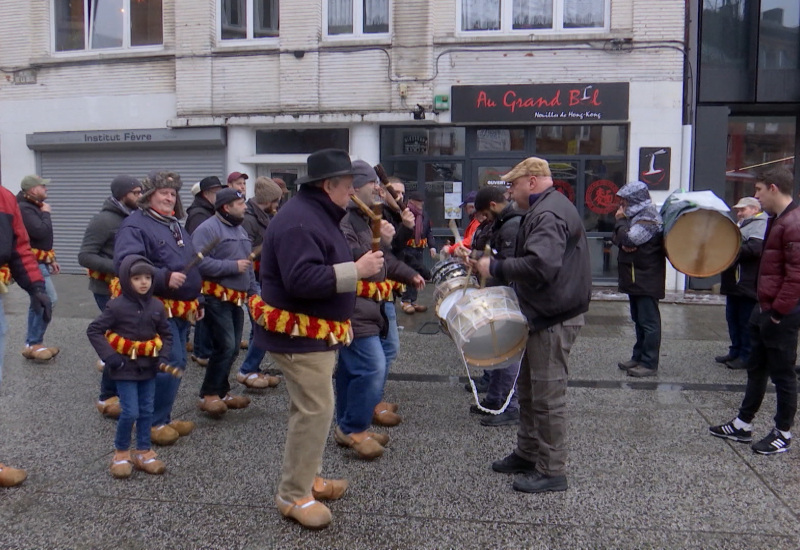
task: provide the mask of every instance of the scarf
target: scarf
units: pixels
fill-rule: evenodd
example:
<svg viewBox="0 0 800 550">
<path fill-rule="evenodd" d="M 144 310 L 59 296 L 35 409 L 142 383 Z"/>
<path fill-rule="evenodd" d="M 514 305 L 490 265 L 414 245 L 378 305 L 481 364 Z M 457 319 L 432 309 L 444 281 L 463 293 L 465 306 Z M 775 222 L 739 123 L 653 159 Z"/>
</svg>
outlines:
<svg viewBox="0 0 800 550">
<path fill-rule="evenodd" d="M 182 236 L 181 227 L 176 217 L 169 215 L 164 215 L 151 208 L 144 209 L 144 213 L 156 221 L 169 227 L 176 242 L 179 247 L 184 247 L 184 242 Z"/>
<path fill-rule="evenodd" d="M 423 215 L 422 211 L 413 204 L 408 203 L 408 207 L 415 217 L 414 237 L 415 243 L 420 243 L 422 239 L 423 227 Z"/>
<path fill-rule="evenodd" d="M 128 207 L 123 203 L 114 197 L 112 196 L 110 197 L 109 197 L 112 203 L 123 212 L 126 216 L 131 214 L 133 210 Z"/>
</svg>

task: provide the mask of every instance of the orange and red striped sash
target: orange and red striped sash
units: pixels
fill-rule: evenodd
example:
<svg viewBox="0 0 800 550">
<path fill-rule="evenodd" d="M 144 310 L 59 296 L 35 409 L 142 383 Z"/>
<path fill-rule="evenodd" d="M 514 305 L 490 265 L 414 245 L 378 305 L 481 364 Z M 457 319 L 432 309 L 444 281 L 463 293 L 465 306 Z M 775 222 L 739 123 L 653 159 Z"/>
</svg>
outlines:
<svg viewBox="0 0 800 550">
<path fill-rule="evenodd" d="M 8 265 L 0 266 L 0 283 L 7 285 L 11 282 L 11 274 L 10 269 Z"/>
<path fill-rule="evenodd" d="M 428 243 L 427 238 L 424 238 L 417 242 L 414 238 L 407 240 L 406 245 L 407 247 L 416 248 L 426 248 L 428 247 Z"/>
<path fill-rule="evenodd" d="M 357 283 L 356 295 L 358 296 L 373 300 L 378 302 L 391 299 L 392 293 L 392 281 L 387 280 L 378 282 L 374 282 L 359 280 Z"/>
<path fill-rule="evenodd" d="M 43 250 L 31 247 L 31 251 L 39 263 L 49 264 L 55 262 L 55 253 L 53 249 L 47 250 Z"/>
<path fill-rule="evenodd" d="M 193 300 L 185 300 L 167 299 L 156 296 L 154 297 L 163 303 L 168 318 L 179 318 L 194 323 L 196 319 L 199 308 L 199 302 L 197 299 Z M 112 299 L 118 297 L 121 293 L 121 286 L 118 277 L 114 277 L 109 284 Z"/>
<path fill-rule="evenodd" d="M 105 338 L 114 350 L 118 353 L 126 355 L 135 360 L 138 356 L 151 357 L 156 357 L 164 344 L 158 334 L 152 339 L 145 341 L 138 341 L 125 338 L 111 331 L 105 332 Z"/>
<path fill-rule="evenodd" d="M 233 302 L 240 306 L 244 303 L 247 297 L 247 292 L 231 289 L 217 283 L 209 281 L 203 281 L 201 290 L 202 294 L 212 296 L 222 301 Z"/>
<path fill-rule="evenodd" d="M 108 273 L 97 271 L 98 270 L 87 269 L 87 275 L 91 278 L 110 284 L 115 277 L 113 273 Z"/>
<path fill-rule="evenodd" d="M 340 343 L 347 345 L 351 342 L 350 327 L 350 321 L 338 321 L 322 319 L 299 313 L 294 313 L 268 305 L 259 295 L 252 295 L 248 301 L 248 306 L 253 319 L 267 331 L 281 333 L 296 337 L 303 337 L 327 341 L 330 346 Z"/>
</svg>

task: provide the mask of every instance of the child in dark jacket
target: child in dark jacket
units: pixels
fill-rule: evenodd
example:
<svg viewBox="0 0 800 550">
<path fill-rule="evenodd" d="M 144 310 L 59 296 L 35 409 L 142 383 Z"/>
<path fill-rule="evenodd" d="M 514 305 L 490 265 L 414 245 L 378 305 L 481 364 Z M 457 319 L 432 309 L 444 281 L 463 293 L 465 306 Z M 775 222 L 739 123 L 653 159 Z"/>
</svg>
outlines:
<svg viewBox="0 0 800 550">
<path fill-rule="evenodd" d="M 87 335 L 98 355 L 105 363 L 111 377 L 116 383 L 122 409 L 118 422 L 115 440 L 115 451 L 110 470 L 114 477 L 125 478 L 130 476 L 134 467 L 151 474 L 161 474 L 166 469 L 164 464 L 151 449 L 151 429 L 154 403 L 155 379 L 160 364 L 166 363 L 172 343 L 172 338 L 163 304 L 153 296 L 152 278 L 155 271 L 153 264 L 142 256 L 132 255 L 125 258 L 120 265 L 119 276 L 122 294 L 108 303 L 102 314 L 88 326 Z M 136 451 L 130 453 L 131 433 L 134 423 L 136 427 Z"/>
</svg>

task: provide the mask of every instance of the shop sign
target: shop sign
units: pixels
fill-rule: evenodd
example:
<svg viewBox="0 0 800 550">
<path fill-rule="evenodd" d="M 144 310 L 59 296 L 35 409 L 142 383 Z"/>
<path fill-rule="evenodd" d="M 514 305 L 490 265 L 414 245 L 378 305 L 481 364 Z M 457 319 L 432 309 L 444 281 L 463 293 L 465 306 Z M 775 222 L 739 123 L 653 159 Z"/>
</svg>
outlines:
<svg viewBox="0 0 800 550">
<path fill-rule="evenodd" d="M 646 183 L 651 190 L 668 190 L 670 187 L 670 177 L 671 147 L 642 147 L 639 151 L 639 180 Z"/>
<path fill-rule="evenodd" d="M 428 139 L 427 135 L 403 135 L 403 154 L 410 155 L 423 155 L 427 154 L 428 148 Z"/>
<path fill-rule="evenodd" d="M 545 123 L 552 122 L 603 122 L 628 120 L 629 83 L 587 83 L 581 84 L 544 84 L 522 85 L 452 86 L 452 122 L 457 123 L 481 122 L 488 123 L 511 122 Z"/>
</svg>

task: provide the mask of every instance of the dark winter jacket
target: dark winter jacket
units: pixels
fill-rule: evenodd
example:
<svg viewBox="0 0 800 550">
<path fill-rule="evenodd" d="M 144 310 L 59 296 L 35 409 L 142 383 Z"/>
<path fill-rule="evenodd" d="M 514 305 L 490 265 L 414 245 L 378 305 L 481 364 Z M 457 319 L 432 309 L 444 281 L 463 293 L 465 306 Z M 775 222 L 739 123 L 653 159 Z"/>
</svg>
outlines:
<svg viewBox="0 0 800 550">
<path fill-rule="evenodd" d="M 365 337 L 384 334 L 387 327 L 387 322 L 383 310 L 384 302 L 377 302 L 372 299 L 357 296 L 353 315 L 351 319 L 354 337 Z M 348 208 L 348 212 L 339 225 L 352 251 L 352 259 L 357 260 L 371 249 L 372 234 L 369 222 L 365 218 L 357 206 L 351 204 Z M 383 247 L 384 257 L 384 268 L 377 274 L 365 280 L 372 282 L 377 282 L 391 279 L 410 285 L 417 272 L 394 257 L 387 247 Z"/>
<path fill-rule="evenodd" d="M 218 243 L 205 256 L 199 266 L 203 279 L 217 283 L 227 288 L 254 294 L 258 293 L 258 288 L 252 268 L 248 268 L 245 272 L 239 272 L 237 260 L 248 259 L 252 249 L 251 244 L 246 232 L 241 225 L 233 226 L 227 223 L 217 214 L 201 223 L 192 236 L 194 242 L 198 249 L 203 249 L 215 239 L 219 239 Z"/>
<path fill-rule="evenodd" d="M 169 278 L 172 272 L 180 272 L 197 255 L 190 234 L 175 223 L 174 229 L 167 224 L 157 220 L 143 210 L 137 210 L 127 217 L 120 226 L 115 240 L 114 259 L 115 272 L 119 273 L 119 267 L 122 260 L 129 255 L 142 255 L 154 264 L 156 271 L 153 282 L 155 296 L 166 299 L 191 300 L 199 298 L 202 281 L 199 269 L 195 266 L 189 271 L 185 283 L 175 290 L 168 287 Z"/>
<path fill-rule="evenodd" d="M 211 217 L 215 215 L 215 209 L 213 204 L 209 202 L 206 198 L 202 196 L 202 193 L 198 193 L 195 197 L 192 203 L 187 210 L 187 217 L 184 227 L 192 235 L 200 224 Z"/>
<path fill-rule="evenodd" d="M 42 211 L 39 206 L 27 199 L 24 192 L 20 191 L 17 195 L 17 199 L 25 227 L 29 237 L 31 247 L 45 251 L 53 249 L 53 227 L 50 213 Z"/>
<path fill-rule="evenodd" d="M 114 274 L 114 243 L 116 234 L 122 221 L 132 212 L 117 200 L 110 196 L 104 202 L 100 212 L 91 219 L 85 231 L 78 257 L 78 262 L 83 267 L 103 273 Z M 97 279 L 89 278 L 89 290 L 95 294 L 110 295 L 108 283 Z"/>
<path fill-rule="evenodd" d="M 354 311 L 357 274 L 348 242 L 339 229 L 339 223 L 347 211 L 331 201 L 325 191 L 311 184 L 304 184 L 271 221 L 264 238 L 260 267 L 261 295 L 266 304 L 295 313 L 300 313 L 328 320 L 343 321 L 350 319 Z M 330 346 L 325 341 L 267 331 L 257 325 L 255 335 L 255 342 L 258 347 L 275 353 L 301 353 L 337 350 L 340 345 Z"/>
<path fill-rule="evenodd" d="M 254 199 L 249 199 L 246 205 L 246 209 L 244 219 L 242 225 L 251 241 L 253 249 L 262 244 L 265 231 L 269 224 L 271 217 L 264 210 L 255 203 Z"/>
<path fill-rule="evenodd" d="M 739 296 L 750 298 L 756 301 L 756 287 L 760 260 L 762 252 L 767 221 L 767 214 L 762 212 L 754 216 L 743 220 L 740 225 L 742 236 L 742 242 L 736 262 L 729 268 L 722 272 L 721 277 L 720 293 L 724 295 Z"/>
<path fill-rule="evenodd" d="M 516 240 L 524 213 L 517 208 L 515 202 L 510 202 L 500 213 L 494 221 L 486 225 L 482 224 L 473 236 L 473 243 L 480 246 L 481 253 L 486 244 L 490 246 L 494 258 L 498 259 L 513 258 L 516 250 Z M 504 283 L 492 277 L 487 282 L 488 286 L 500 286 Z"/>
<path fill-rule="evenodd" d="M 532 203 L 521 222 L 516 241 L 514 257 L 501 260 L 492 259 L 491 272 L 494 277 L 512 284 L 520 303 L 521 310 L 527 319 L 531 330 L 538 331 L 571 319 L 588 311 L 592 282 L 588 243 L 582 221 L 573 204 L 553 186 L 540 194 L 531 196 Z"/>
<path fill-rule="evenodd" d="M 44 279 L 30 250 L 29 238 L 24 226 L 19 206 L 13 194 L 6 189 L 0 186 L 0 266 L 8 265 L 13 279 L 24 289 L 29 292 L 36 290 L 44 291 Z"/>
<path fill-rule="evenodd" d="M 622 187 L 616 194 L 628 202 L 624 218 L 617 220 L 612 238 L 613 243 L 619 247 L 618 258 L 618 275 L 619 291 L 628 295 L 647 296 L 657 299 L 663 299 L 665 295 L 666 258 L 663 246 L 663 223 L 660 215 L 651 201 L 647 185 L 641 182 L 631 182 Z M 633 249 L 632 253 L 625 251 L 623 247 Z"/>
<path fill-rule="evenodd" d="M 131 284 L 130 272 L 132 264 L 142 261 L 150 263 L 144 256 L 130 255 L 124 258 L 119 269 L 119 276 L 122 294 L 118 297 L 109 301 L 104 311 L 89 326 L 86 332 L 91 344 L 101 359 L 110 364 L 118 353 L 109 343 L 105 337 L 106 331 L 111 331 L 129 340 L 144 341 L 153 339 L 157 334 L 161 339 L 163 345 L 157 357 L 138 356 L 134 360 L 128 355 L 124 355 L 124 364 L 116 369 L 109 368 L 109 375 L 112 380 L 137 381 L 148 380 L 156 376 L 160 362 L 167 364 L 172 342 L 172 337 L 163 303 L 153 297 L 152 285 L 146 295 L 137 294 Z"/>
<path fill-rule="evenodd" d="M 779 319 L 788 314 L 798 311 L 798 303 L 800 299 L 800 209 L 794 201 L 777 218 L 771 217 L 768 221 L 758 276 L 757 291 L 757 298 L 762 312 L 772 312 L 772 316 Z"/>
</svg>

